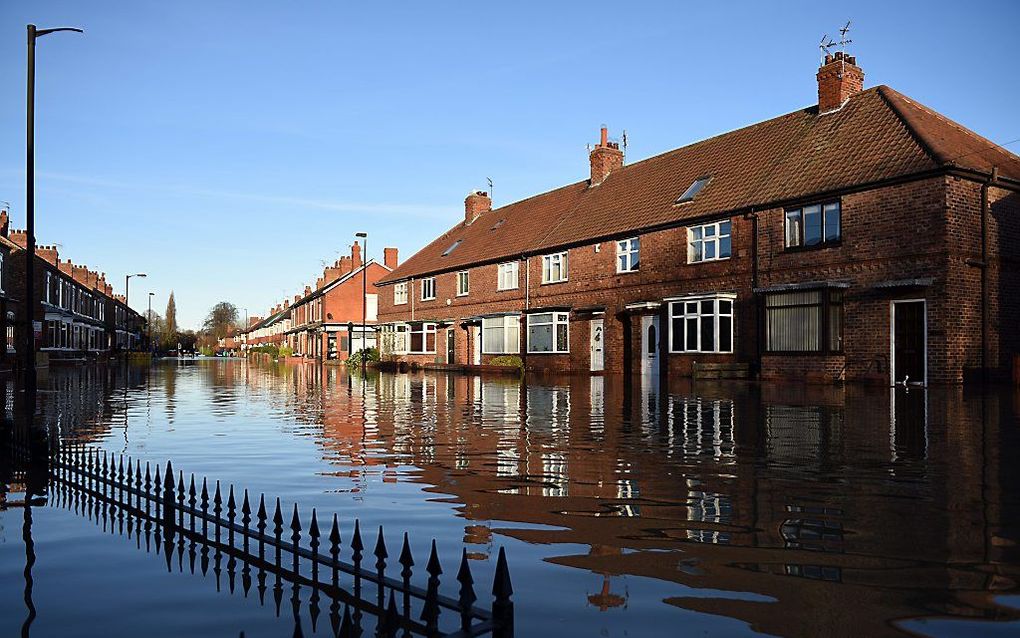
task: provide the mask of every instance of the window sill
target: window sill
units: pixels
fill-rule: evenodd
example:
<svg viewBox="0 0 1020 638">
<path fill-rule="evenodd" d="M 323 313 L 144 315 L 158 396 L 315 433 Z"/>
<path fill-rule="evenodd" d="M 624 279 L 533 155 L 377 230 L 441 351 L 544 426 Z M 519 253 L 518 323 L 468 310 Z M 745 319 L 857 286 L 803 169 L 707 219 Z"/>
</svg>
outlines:
<svg viewBox="0 0 1020 638">
<path fill-rule="evenodd" d="M 821 356 L 825 357 L 832 356 L 844 356 L 844 351 L 764 351 L 762 356 L 776 356 L 785 357 L 790 356 L 794 357 L 809 356 Z"/>
<path fill-rule="evenodd" d="M 527 354 L 530 355 L 568 355 L 571 353 L 568 351 L 540 351 L 536 352 L 528 351 Z"/>
<path fill-rule="evenodd" d="M 723 352 L 715 351 L 669 351 L 669 355 L 688 355 L 692 356 L 705 355 L 732 355 L 735 353 L 732 351 L 727 351 Z"/>
<path fill-rule="evenodd" d="M 468 297 L 469 295 L 469 293 L 459 293 L 455 296 L 458 298 L 464 297 Z"/>
<path fill-rule="evenodd" d="M 428 301 L 435 301 L 436 299 L 436 297 L 431 297 L 433 298 L 422 298 L 419 300 L 423 302 Z"/>
<path fill-rule="evenodd" d="M 623 271 L 617 270 L 616 273 L 618 275 L 637 274 L 641 271 L 638 269 L 633 269 L 631 270 L 627 270 Z"/>
<path fill-rule="evenodd" d="M 562 280 L 551 281 L 545 282 L 543 282 L 539 285 L 545 286 L 559 284 L 568 282 L 568 279 L 564 279 Z"/>
<path fill-rule="evenodd" d="M 807 246 L 785 246 L 782 253 L 797 253 L 814 251 L 840 247 L 842 243 L 841 239 L 836 241 L 824 242 L 818 244 Z"/>
<path fill-rule="evenodd" d="M 516 291 L 520 289 L 518 285 L 514 287 L 510 288 L 497 288 L 496 292 L 511 292 Z"/>
<path fill-rule="evenodd" d="M 731 256 L 716 258 L 708 259 L 704 259 L 696 261 L 692 261 L 688 258 L 687 266 L 694 266 L 698 265 L 729 261 L 733 257 Z"/>
</svg>

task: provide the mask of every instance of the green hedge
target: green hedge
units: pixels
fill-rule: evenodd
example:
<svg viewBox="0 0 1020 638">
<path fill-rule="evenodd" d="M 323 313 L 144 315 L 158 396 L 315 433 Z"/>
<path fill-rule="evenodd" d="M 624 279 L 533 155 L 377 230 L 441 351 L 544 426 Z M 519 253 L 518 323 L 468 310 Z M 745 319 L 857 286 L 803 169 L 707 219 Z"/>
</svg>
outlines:
<svg viewBox="0 0 1020 638">
<path fill-rule="evenodd" d="M 523 363 L 521 358 L 516 355 L 500 355 L 502 356 L 495 357 L 489 361 L 489 365 L 507 367 L 512 367 L 520 369 L 523 368 Z"/>
</svg>

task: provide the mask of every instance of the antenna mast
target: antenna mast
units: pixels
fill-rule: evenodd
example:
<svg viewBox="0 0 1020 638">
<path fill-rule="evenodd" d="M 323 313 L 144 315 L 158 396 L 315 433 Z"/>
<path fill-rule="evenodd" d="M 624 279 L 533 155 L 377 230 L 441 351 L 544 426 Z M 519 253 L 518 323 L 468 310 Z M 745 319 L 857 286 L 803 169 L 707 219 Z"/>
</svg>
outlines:
<svg viewBox="0 0 1020 638">
<path fill-rule="evenodd" d="M 490 205 L 495 209 L 494 198 L 494 185 L 493 181 L 491 177 L 486 177 L 489 189 Z"/>
</svg>

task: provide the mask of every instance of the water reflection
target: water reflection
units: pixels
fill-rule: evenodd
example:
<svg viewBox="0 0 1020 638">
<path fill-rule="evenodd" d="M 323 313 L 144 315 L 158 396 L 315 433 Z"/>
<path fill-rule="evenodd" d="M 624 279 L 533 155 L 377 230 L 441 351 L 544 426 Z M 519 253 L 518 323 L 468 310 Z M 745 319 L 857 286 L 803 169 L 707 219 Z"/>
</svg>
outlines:
<svg viewBox="0 0 1020 638">
<path fill-rule="evenodd" d="M 517 378 L 434 374 L 376 374 L 348 377 L 342 368 L 264 365 L 227 361 L 158 367 L 149 372 L 89 372 L 85 369 L 52 375 L 39 412 L 61 437 L 117 448 L 127 437 L 152 454 L 172 455 L 211 456 L 230 448 L 235 467 L 257 451 L 293 438 L 314 441 L 318 459 L 301 456 L 286 476 L 322 478 L 314 489 L 354 497 L 354 506 L 386 516 L 409 516 L 467 546 L 480 565 L 491 561 L 494 536 L 526 542 L 536 560 L 515 573 L 520 635 L 545 635 L 549 624 L 528 625 L 529 612 L 554 603 L 568 635 L 588 635 L 590 628 L 652 636 L 676 621 L 667 612 L 712 614 L 701 618 L 703 632 L 727 634 L 740 629 L 717 618 L 736 619 L 747 630 L 778 635 L 884 635 L 905 627 L 916 633 L 941 633 L 940 617 L 956 619 L 949 632 L 980 633 L 982 622 L 1020 623 L 1020 612 L 996 603 L 996 595 L 1017 592 L 1019 519 L 1017 497 L 1018 405 L 1016 395 L 945 388 L 919 391 L 672 383 L 668 387 L 633 385 L 614 377 Z M 252 483 L 265 478 L 250 468 L 235 469 Z M 580 584 L 571 575 L 592 575 Z"/>
</svg>

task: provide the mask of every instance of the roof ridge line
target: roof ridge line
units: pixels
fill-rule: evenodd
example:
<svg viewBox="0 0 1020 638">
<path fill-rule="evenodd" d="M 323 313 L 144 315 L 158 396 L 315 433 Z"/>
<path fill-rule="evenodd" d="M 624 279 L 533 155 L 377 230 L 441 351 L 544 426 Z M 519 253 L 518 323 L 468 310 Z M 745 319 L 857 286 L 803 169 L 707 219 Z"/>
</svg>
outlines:
<svg viewBox="0 0 1020 638">
<path fill-rule="evenodd" d="M 905 114 L 900 110 L 887 94 L 887 91 L 895 91 L 886 85 L 878 85 L 877 90 L 883 101 L 894 114 L 908 132 L 911 137 L 928 157 L 938 165 L 944 165 L 949 163 L 948 159 L 944 158 L 931 147 L 931 146 L 909 121 Z"/>
</svg>

